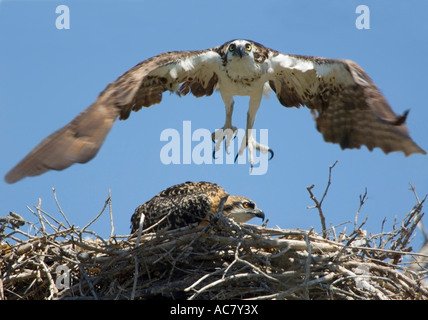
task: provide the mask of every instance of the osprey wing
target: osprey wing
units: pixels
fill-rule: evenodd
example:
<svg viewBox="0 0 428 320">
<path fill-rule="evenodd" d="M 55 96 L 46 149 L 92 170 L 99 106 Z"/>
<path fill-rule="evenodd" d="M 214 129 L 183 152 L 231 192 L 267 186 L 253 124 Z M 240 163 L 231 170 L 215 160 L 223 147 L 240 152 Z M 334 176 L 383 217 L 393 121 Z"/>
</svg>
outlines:
<svg viewBox="0 0 428 320">
<path fill-rule="evenodd" d="M 92 159 L 97 153 L 116 119 L 127 119 L 132 111 L 137 111 L 143 107 L 148 107 L 161 101 L 163 92 L 168 90 L 184 95 L 190 92 L 197 97 L 211 95 L 217 83 L 218 78 L 216 73 L 222 62 L 220 55 L 213 49 L 206 50 L 166 52 L 146 60 L 135 66 L 106 87 L 94 103 L 65 126 L 47 137 L 37 146 L 4 177 L 8 183 L 14 183 L 27 176 L 34 176 L 39 175 L 49 170 L 62 170 L 76 163 L 85 163 Z"/>
<path fill-rule="evenodd" d="M 342 148 L 359 148 L 365 144 L 370 151 L 377 146 L 387 153 L 394 151 L 403 151 L 407 156 L 413 153 L 427 154 L 410 137 L 405 123 L 407 112 L 400 116 L 395 114 L 384 97 L 370 78 L 362 68 L 354 62 L 349 60 L 340 60 L 294 55 L 288 55 L 275 52 L 272 58 L 272 76 L 269 82 L 281 104 L 287 107 L 298 107 L 304 104 L 311 109 L 315 119 L 317 128 L 327 142 L 339 143 Z"/>
</svg>

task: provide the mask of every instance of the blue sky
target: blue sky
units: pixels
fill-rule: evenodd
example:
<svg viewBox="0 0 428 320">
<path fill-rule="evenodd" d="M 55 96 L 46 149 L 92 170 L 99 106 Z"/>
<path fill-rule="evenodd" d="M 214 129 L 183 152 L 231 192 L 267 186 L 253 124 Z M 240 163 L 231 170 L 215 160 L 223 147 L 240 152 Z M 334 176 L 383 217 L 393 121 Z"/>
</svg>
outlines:
<svg viewBox="0 0 428 320">
<path fill-rule="evenodd" d="M 428 149 L 426 82 L 428 47 L 428 3 L 423 1 L 404 2 L 380 0 L 372 1 L 300 1 L 268 0 L 263 2 L 247 1 L 78 1 L 0 1 L 0 102 L 2 114 L 0 124 L 1 175 L 5 174 L 45 137 L 67 123 L 92 103 L 107 84 L 141 61 L 164 51 L 203 49 L 215 46 L 236 38 L 251 39 L 282 52 L 354 60 L 368 72 L 397 113 L 411 109 L 407 123 L 412 137 L 423 149 Z M 35 221 L 25 206 L 35 207 L 41 197 L 43 209 L 59 218 L 51 187 L 56 189 L 59 202 L 72 223 L 82 227 L 100 211 L 111 189 L 115 229 L 116 234 L 128 234 L 129 220 L 135 208 L 168 186 L 190 180 L 195 181 L 204 180 L 218 183 L 231 193 L 251 197 L 265 212 L 271 227 L 310 229 L 321 231 L 317 210 L 306 209 L 313 204 L 305 187 L 315 184 L 314 192 L 320 199 L 327 182 L 329 166 L 339 160 L 332 174 L 332 184 L 323 206 L 328 226 L 354 220 L 360 197 L 367 187 L 368 199 L 360 214 L 360 221 L 369 216 L 365 228 L 372 233 L 379 233 L 382 221 L 386 218 L 386 229 L 390 231 L 395 216 L 400 220 L 417 202 L 408 185 L 413 184 L 421 198 L 428 193 L 428 157 L 420 155 L 406 157 L 400 153 L 386 155 L 380 150 L 369 152 L 366 148 L 342 151 L 338 145 L 324 142 L 307 108 L 289 109 L 282 107 L 273 95 L 262 101 L 255 124 L 255 129 L 268 129 L 269 146 L 276 152 L 265 175 L 249 175 L 249 166 L 240 164 L 208 165 L 185 164 L 165 165 L 160 162 L 160 150 L 165 144 L 159 137 L 163 129 L 172 128 L 181 132 L 184 121 L 191 120 L 192 129 L 204 128 L 213 131 L 224 124 L 224 108 L 219 94 L 197 99 L 189 95 L 182 98 L 165 93 L 161 104 L 133 113 L 128 120 L 116 122 L 96 158 L 84 165 L 77 164 L 64 171 L 54 171 L 10 185 L 0 180 L 0 217 L 13 211 Z M 59 30 L 55 27 L 56 7 L 65 3 L 70 8 L 70 30 Z M 248 98 L 236 98 L 233 124 L 241 128 L 245 126 Z M 370 10 L 370 30 L 360 30 L 355 27 L 357 5 L 366 4 Z M 106 237 L 111 233 L 108 212 L 92 226 L 94 230 Z M 420 245 L 421 237 L 416 237 L 415 249 Z M 349 232 L 354 226 L 350 223 L 345 226 Z"/>
</svg>

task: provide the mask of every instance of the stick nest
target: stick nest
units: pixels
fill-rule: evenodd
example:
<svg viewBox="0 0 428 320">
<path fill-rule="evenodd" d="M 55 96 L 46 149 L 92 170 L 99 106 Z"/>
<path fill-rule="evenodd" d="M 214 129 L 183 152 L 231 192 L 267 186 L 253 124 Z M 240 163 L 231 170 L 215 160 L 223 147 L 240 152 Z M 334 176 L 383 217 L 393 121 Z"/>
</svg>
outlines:
<svg viewBox="0 0 428 320">
<path fill-rule="evenodd" d="M 312 193 L 313 185 L 307 189 L 321 218 L 322 230 L 320 235 L 313 230 L 290 230 L 243 224 L 238 224 L 218 213 L 214 215 L 207 226 L 193 226 L 157 233 L 143 232 L 138 235 L 124 236 L 115 236 L 110 194 L 99 214 L 83 228 L 77 228 L 71 225 L 54 196 L 64 222 L 59 221 L 41 209 L 41 200 L 35 210 L 29 209 L 39 220 L 37 226 L 14 213 L 0 219 L 0 299 L 245 299 L 428 299 L 428 287 L 424 281 L 427 276 L 428 252 L 414 252 L 410 245 L 415 229 L 421 224 L 423 202 L 416 195 L 417 203 L 405 216 L 401 222 L 395 222 L 391 231 L 373 235 L 363 229 L 365 222 L 357 224 L 358 213 L 366 198 L 366 194 L 360 197 L 360 204 L 351 233 L 346 233 L 346 228 L 337 234 L 336 227 L 326 228 L 322 204 L 330 183 L 330 179 L 320 202 Z M 110 238 L 106 240 L 89 230 L 90 225 L 110 206 L 111 231 Z M 22 231 L 24 223 L 31 225 L 32 234 Z"/>
<path fill-rule="evenodd" d="M 15 214 L 3 219 L 1 245 L 1 298 L 6 299 L 149 299 L 157 298 L 182 299 L 428 299 L 428 288 L 423 286 L 424 271 L 409 267 L 402 262 L 405 255 L 427 258 L 422 254 L 412 253 L 408 243 L 415 228 L 421 217 L 422 203 L 418 203 L 405 217 L 397 229 L 377 235 L 367 236 L 361 228 L 355 228 L 351 234 L 336 235 L 332 227 L 329 233 L 330 240 L 311 231 L 275 229 L 250 225 L 239 225 L 217 214 L 206 227 L 191 226 L 158 234 L 152 233 L 142 234 L 136 247 L 137 236 L 124 239 L 85 239 L 86 228 L 65 227 L 61 222 L 56 227 L 56 231 L 49 233 L 42 228 L 39 235 L 25 234 L 17 228 L 25 221 Z M 38 213 L 44 226 L 49 220 L 39 209 Z M 26 240 L 17 239 L 17 234 L 27 236 Z"/>
</svg>

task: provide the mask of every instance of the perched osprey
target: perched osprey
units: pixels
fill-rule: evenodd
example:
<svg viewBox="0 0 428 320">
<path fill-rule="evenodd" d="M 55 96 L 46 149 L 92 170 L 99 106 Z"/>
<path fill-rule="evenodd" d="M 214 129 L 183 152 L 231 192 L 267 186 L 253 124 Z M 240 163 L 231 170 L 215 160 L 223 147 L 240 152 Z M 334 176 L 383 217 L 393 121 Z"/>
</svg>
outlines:
<svg viewBox="0 0 428 320">
<path fill-rule="evenodd" d="M 227 196 L 222 212 L 224 216 L 234 219 L 238 223 L 246 222 L 255 217 L 261 218 L 264 221 L 264 214 L 251 199 L 241 196 L 229 195 L 223 188 L 216 184 L 208 182 L 187 182 L 175 185 L 162 191 L 150 200 L 136 208 L 131 220 L 132 234 L 139 229 L 141 214 L 144 214 L 143 229 L 145 230 L 150 229 L 154 231 L 180 228 L 195 223 L 207 223 L 212 216 L 217 213 L 221 200 Z"/>
<path fill-rule="evenodd" d="M 268 146 L 260 145 L 250 134 L 263 95 L 272 88 L 281 104 L 287 107 L 299 107 L 304 105 L 310 108 L 316 121 L 316 127 L 323 134 L 325 141 L 339 143 L 342 148 L 359 148 L 365 144 L 369 150 L 379 146 L 384 152 L 403 151 L 406 156 L 415 153 L 427 154 L 410 137 L 405 123 L 407 112 L 400 116 L 396 115 L 376 86 L 362 68 L 353 61 L 284 54 L 265 47 L 257 42 L 246 40 L 234 40 L 207 50 L 165 52 L 140 63 L 109 84 L 96 101 L 68 124 L 46 138 L 6 175 L 5 180 L 11 184 L 25 177 L 39 175 L 51 169 L 62 170 L 77 162 L 85 163 L 95 156 L 116 119 L 127 119 L 132 112 L 161 102 L 163 91 L 169 91 L 184 95 L 190 92 L 196 97 L 209 96 L 215 89 L 220 91 L 226 110 L 226 118 L 223 129 L 212 134 L 217 141 L 215 151 L 225 137 L 227 146 L 237 130 L 232 124 L 233 96 L 250 96 L 245 135 L 239 149 L 241 155 L 248 146 L 250 164 L 253 164 L 253 150 L 271 151 Z"/>
</svg>

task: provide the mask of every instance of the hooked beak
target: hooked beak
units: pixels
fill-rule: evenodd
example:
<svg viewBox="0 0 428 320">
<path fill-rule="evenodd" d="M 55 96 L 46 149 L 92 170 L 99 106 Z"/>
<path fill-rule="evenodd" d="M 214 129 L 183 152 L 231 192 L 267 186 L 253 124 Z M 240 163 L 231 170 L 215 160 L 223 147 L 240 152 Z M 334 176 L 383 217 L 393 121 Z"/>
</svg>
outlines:
<svg viewBox="0 0 428 320">
<path fill-rule="evenodd" d="M 263 211 L 259 209 L 256 209 L 253 213 L 255 217 L 263 219 L 261 220 L 264 221 L 265 217 L 265 215 Z"/>
<path fill-rule="evenodd" d="M 237 46 L 235 52 L 234 51 L 235 55 L 239 55 L 240 59 L 241 57 L 242 59 L 244 52 L 245 49 L 243 47 L 239 46 Z"/>
</svg>

